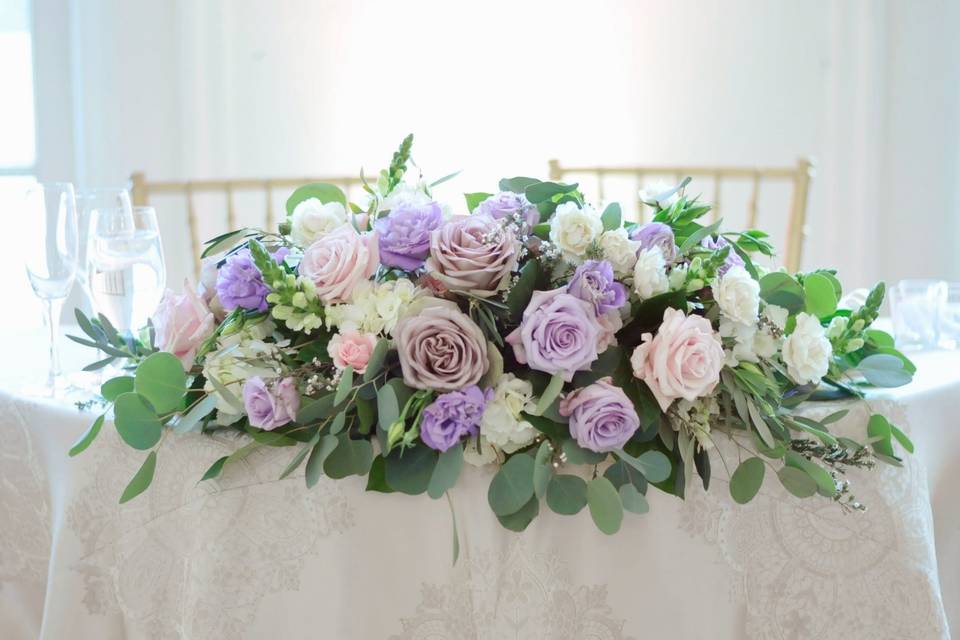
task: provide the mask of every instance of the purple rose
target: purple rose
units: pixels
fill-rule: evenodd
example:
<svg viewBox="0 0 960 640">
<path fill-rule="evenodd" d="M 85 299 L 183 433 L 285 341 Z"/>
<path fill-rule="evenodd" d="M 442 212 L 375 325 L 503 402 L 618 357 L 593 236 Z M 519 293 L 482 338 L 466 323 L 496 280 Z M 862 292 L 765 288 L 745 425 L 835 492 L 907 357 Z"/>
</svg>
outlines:
<svg viewBox="0 0 960 640">
<path fill-rule="evenodd" d="M 678 250 L 675 241 L 675 237 L 671 227 L 663 223 L 653 222 L 639 225 L 633 228 L 630 233 L 630 238 L 641 243 L 638 251 L 656 246 L 661 250 L 665 261 L 669 264 L 675 260 Z"/>
<path fill-rule="evenodd" d="M 229 311 L 239 308 L 264 312 L 268 308 L 266 297 L 270 290 L 264 282 L 262 275 L 254 263 L 249 249 L 244 248 L 228 256 L 225 262 L 220 268 L 217 274 L 216 291 L 224 310 Z M 274 261 L 282 262 L 290 251 L 286 247 L 282 247 L 273 254 Z"/>
<path fill-rule="evenodd" d="M 478 386 L 473 385 L 460 390 L 443 394 L 423 410 L 423 417 L 420 427 L 420 437 L 429 448 L 441 451 L 446 451 L 457 443 L 464 436 L 477 434 L 486 403 L 493 397 L 493 390 L 482 391 Z"/>
<path fill-rule="evenodd" d="M 540 215 L 538 209 L 526 199 L 524 195 L 511 192 L 501 192 L 484 199 L 474 210 L 474 214 L 484 214 L 496 219 L 508 219 L 517 223 L 524 233 L 529 233 L 540 220 Z"/>
<path fill-rule="evenodd" d="M 723 276 L 732 266 L 744 266 L 744 260 L 735 252 L 732 246 L 723 264 L 718 269 L 718 275 Z M 708 236 L 701 241 L 701 246 L 709 250 L 714 251 L 720 250 L 729 245 L 729 242 L 720 235 L 715 238 Z"/>
<path fill-rule="evenodd" d="M 274 384 L 272 390 L 268 387 L 266 382 L 258 376 L 250 377 L 244 384 L 242 391 L 245 410 L 248 416 L 250 425 L 268 431 L 288 423 L 294 420 L 299 409 L 300 403 L 300 397 L 293 377 L 284 378 Z"/>
<path fill-rule="evenodd" d="M 592 304 L 570 294 L 564 288 L 548 291 L 535 291 L 523 315 L 520 326 L 506 337 L 506 342 L 512 345 L 517 361 L 533 369 L 553 374 L 561 374 L 564 380 L 569 382 L 577 370 L 589 370 L 590 364 L 598 358 L 598 344 L 603 332 Z"/>
<path fill-rule="evenodd" d="M 431 232 L 442 224 L 442 212 L 438 203 L 432 201 L 425 204 L 402 203 L 390 211 L 389 215 L 376 221 L 375 227 L 379 235 L 380 260 L 383 265 L 413 271 L 421 267 L 430 250 Z"/>
<path fill-rule="evenodd" d="M 576 390 L 567 395 L 559 404 L 559 413 L 570 418 L 569 425 L 570 434 L 582 448 L 597 452 L 608 452 L 622 448 L 638 429 L 640 425 L 640 421 L 632 402 L 620 388 L 612 384 L 612 378 L 605 377 L 590 385 Z"/>
<path fill-rule="evenodd" d="M 609 261 L 588 260 L 579 266 L 567 286 L 567 292 L 593 305 L 597 316 L 602 315 L 609 311 L 617 310 L 626 303 L 628 296 L 627 288 L 622 284 L 615 281 L 613 267 Z"/>
</svg>

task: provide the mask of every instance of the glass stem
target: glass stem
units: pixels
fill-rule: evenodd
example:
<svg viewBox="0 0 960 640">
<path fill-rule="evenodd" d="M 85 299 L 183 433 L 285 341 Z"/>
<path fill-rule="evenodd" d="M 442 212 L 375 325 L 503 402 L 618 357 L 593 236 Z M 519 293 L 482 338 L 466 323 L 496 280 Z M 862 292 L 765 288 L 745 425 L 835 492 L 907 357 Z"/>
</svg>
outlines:
<svg viewBox="0 0 960 640">
<path fill-rule="evenodd" d="M 62 307 L 62 300 L 47 299 L 45 302 L 45 321 L 49 334 L 49 356 L 48 385 L 52 390 L 61 373 L 58 346 L 60 318 L 60 314 Z"/>
</svg>

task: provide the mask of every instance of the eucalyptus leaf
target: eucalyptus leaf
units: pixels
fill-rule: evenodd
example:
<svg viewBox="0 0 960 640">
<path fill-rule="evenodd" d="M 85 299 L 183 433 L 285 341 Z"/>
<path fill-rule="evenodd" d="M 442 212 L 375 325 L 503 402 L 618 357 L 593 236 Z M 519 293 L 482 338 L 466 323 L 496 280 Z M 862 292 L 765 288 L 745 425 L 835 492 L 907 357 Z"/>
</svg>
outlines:
<svg viewBox="0 0 960 640">
<path fill-rule="evenodd" d="M 732 498 L 739 504 L 745 504 L 751 501 L 757 494 L 762 484 L 765 474 L 766 465 L 760 458 L 752 457 L 745 460 L 739 465 L 730 478 L 729 490 Z"/>
<path fill-rule="evenodd" d="M 322 465 L 324 473 L 332 479 L 340 479 L 352 475 L 364 475 L 369 471 L 374 455 L 373 448 L 370 442 L 366 440 L 352 440 L 345 431 L 337 436 L 325 436 L 318 444 L 325 442 L 325 438 L 335 437 L 339 443 L 326 457 Z"/>
<path fill-rule="evenodd" d="M 245 410 L 244 405 L 235 394 L 214 376 L 210 375 L 206 379 L 210 381 L 216 392 L 233 410 L 237 414 L 245 414 Z"/>
<path fill-rule="evenodd" d="M 424 445 L 420 445 L 403 450 L 395 450 L 385 457 L 385 479 L 388 486 L 397 491 L 411 495 L 421 494 L 429 488 L 437 458 L 437 453 Z"/>
<path fill-rule="evenodd" d="M 623 508 L 627 511 L 638 514 L 646 514 L 649 510 L 649 505 L 647 500 L 643 494 L 638 491 L 636 487 L 631 484 L 624 484 L 619 487 L 618 491 Z"/>
<path fill-rule="evenodd" d="M 222 456 L 213 463 L 207 470 L 201 478 L 200 482 L 216 478 L 220 475 L 224 466 L 229 459 L 229 456 Z"/>
<path fill-rule="evenodd" d="M 363 381 L 368 382 L 377 376 L 382 369 L 389 349 L 389 340 L 386 338 L 380 338 L 376 344 L 370 357 L 363 375 Z"/>
<path fill-rule="evenodd" d="M 124 490 L 119 500 L 120 504 L 125 503 L 139 495 L 148 488 L 153 479 L 156 465 L 156 451 L 150 451 L 142 465 L 130 481 Z"/>
<path fill-rule="evenodd" d="M 115 426 L 122 439 L 131 447 L 142 450 L 151 449 L 161 438 L 162 424 L 159 418 L 143 397 L 134 392 L 128 392 L 118 396 L 114 404 Z"/>
<path fill-rule="evenodd" d="M 803 283 L 806 311 L 819 318 L 828 317 L 836 311 L 838 299 L 836 291 L 830 279 L 819 273 L 814 273 L 806 276 Z"/>
<path fill-rule="evenodd" d="M 72 457 L 77 455 L 86 449 L 95 440 L 101 429 L 105 419 L 105 415 L 99 415 L 94 421 L 84 434 L 73 444 L 69 451 L 69 456 Z"/>
<path fill-rule="evenodd" d="M 666 480 L 671 474 L 671 464 L 669 458 L 661 452 L 657 450 L 652 449 L 642 453 L 639 457 L 635 457 L 622 450 L 615 451 L 615 455 L 623 461 L 642 473 L 649 482 L 656 483 Z"/>
<path fill-rule="evenodd" d="M 561 442 L 561 450 L 568 463 L 576 465 L 593 465 L 598 464 L 607 459 L 608 453 L 597 452 L 580 447 L 574 440 L 566 439 Z"/>
<path fill-rule="evenodd" d="M 803 456 L 793 451 L 787 451 L 785 458 L 785 464 L 790 467 L 799 468 L 812 478 L 817 485 L 817 491 L 822 495 L 829 497 L 835 496 L 837 490 L 836 483 L 829 472 L 824 468 Z"/>
<path fill-rule="evenodd" d="M 790 493 L 799 498 L 807 498 L 817 493 L 817 485 L 816 481 L 803 471 L 795 467 L 789 466 L 785 466 L 778 470 L 777 475 L 781 483 Z"/>
<path fill-rule="evenodd" d="M 472 213 L 476 209 L 479 204 L 491 196 L 493 194 L 481 192 L 475 192 L 473 193 L 465 193 L 464 195 L 466 202 L 468 211 Z"/>
<path fill-rule="evenodd" d="M 120 376 L 109 379 L 101 385 L 100 392 L 101 396 L 109 402 L 113 402 L 120 394 L 133 391 L 134 389 L 134 378 L 131 376 Z"/>
<path fill-rule="evenodd" d="M 491 482 L 488 492 L 488 501 L 493 512 L 499 516 L 505 516 L 520 510 L 534 495 L 533 475 L 534 467 L 534 458 L 524 454 L 515 454 L 501 467 Z"/>
<path fill-rule="evenodd" d="M 305 470 L 305 481 L 307 488 L 311 488 L 317 484 L 330 457 L 340 446 L 342 441 L 336 436 L 328 434 L 319 438 L 312 448 Z M 363 456 L 367 455 L 366 450 L 360 451 L 352 450 L 349 459 L 345 459 L 341 465 L 335 465 L 335 472 L 339 474 L 342 470 L 344 475 L 330 476 L 332 478 L 346 477 L 351 471 L 357 475 L 361 475 L 367 471 L 357 473 L 356 469 L 363 468 Z M 372 446 L 368 454 L 372 457 Z M 350 463 L 357 466 L 349 468 Z M 361 441 L 366 443 L 369 448 L 369 442 Z"/>
<path fill-rule="evenodd" d="M 341 189 L 335 185 L 326 183 L 311 183 L 297 188 L 289 197 L 286 203 L 287 214 L 291 215 L 298 204 L 310 198 L 317 198 L 321 203 L 325 204 L 333 202 L 338 202 L 346 207 L 347 200 L 345 195 Z"/>
<path fill-rule="evenodd" d="M 573 515 L 580 512 L 587 503 L 587 482 L 577 476 L 566 474 L 557 474 L 550 479 L 546 492 L 546 503 L 552 511 L 561 515 Z"/>
<path fill-rule="evenodd" d="M 604 230 L 614 230 L 620 228 L 622 224 L 622 211 L 619 203 L 613 202 L 606 207 L 601 215 Z"/>
<path fill-rule="evenodd" d="M 767 274 L 760 279 L 760 297 L 768 303 L 785 308 L 792 313 L 797 313 L 804 310 L 805 305 L 804 290 L 794 277 L 784 272 L 776 271 Z"/>
<path fill-rule="evenodd" d="M 601 476 L 593 479 L 587 484 L 587 502 L 591 516 L 599 530 L 608 535 L 616 533 L 620 528 L 623 518 L 623 505 L 618 492 L 607 478 Z"/>
<path fill-rule="evenodd" d="M 206 395 L 200 400 L 186 413 L 177 417 L 171 424 L 172 429 L 177 433 L 186 433 L 194 429 L 201 420 L 212 412 L 216 407 L 216 397 L 212 395 Z"/>
<path fill-rule="evenodd" d="M 553 474 L 552 458 L 553 450 L 551 443 L 545 439 L 538 448 L 535 461 L 533 481 L 534 487 L 534 492 L 537 498 L 543 498 L 546 492 L 547 486 Z"/>
<path fill-rule="evenodd" d="M 455 486 L 463 467 L 463 446 L 460 442 L 445 451 L 441 452 L 433 469 L 427 490 L 428 495 L 434 499 L 439 499 L 449 489 Z"/>
<path fill-rule="evenodd" d="M 135 374 L 134 385 L 135 390 L 151 404 L 157 413 L 166 413 L 179 409 L 182 405 L 184 395 L 186 391 L 186 375 L 179 359 L 171 353 L 161 351 L 152 354 L 143 360 L 138 366 Z"/>
<path fill-rule="evenodd" d="M 497 514 L 497 518 L 503 527 L 511 531 L 520 532 L 524 531 L 539 513 L 539 501 L 534 496 L 517 511 L 503 516 Z"/>
<path fill-rule="evenodd" d="M 345 401 L 349 395 L 353 385 L 353 367 L 349 364 L 341 373 L 334 398 L 334 405 L 339 405 Z"/>
<path fill-rule="evenodd" d="M 909 383 L 912 379 L 912 374 L 906 369 L 902 360 L 894 355 L 878 353 L 868 356 L 859 362 L 856 368 L 860 371 L 870 384 L 880 387 L 898 387 Z"/>
<path fill-rule="evenodd" d="M 563 376 L 559 373 L 555 373 L 551 378 L 549 383 L 537 403 L 534 412 L 537 415 L 543 415 L 544 411 L 556 400 L 562 390 L 564 382 Z"/>
</svg>

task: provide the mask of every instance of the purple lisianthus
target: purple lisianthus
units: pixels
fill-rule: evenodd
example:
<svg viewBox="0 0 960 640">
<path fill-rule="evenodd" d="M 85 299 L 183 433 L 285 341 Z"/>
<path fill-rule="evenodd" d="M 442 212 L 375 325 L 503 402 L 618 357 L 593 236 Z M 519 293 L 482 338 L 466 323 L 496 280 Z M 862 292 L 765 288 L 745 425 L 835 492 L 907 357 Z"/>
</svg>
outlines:
<svg viewBox="0 0 960 640">
<path fill-rule="evenodd" d="M 540 215 L 538 209 L 526 199 L 524 195 L 511 192 L 501 192 L 487 198 L 478 204 L 473 213 L 484 214 L 496 219 L 506 219 L 514 221 L 527 233 L 540 221 Z"/>
<path fill-rule="evenodd" d="M 559 404 L 559 413 L 570 418 L 569 425 L 570 434 L 582 448 L 597 452 L 609 452 L 622 448 L 638 429 L 640 425 L 640 421 L 632 402 L 621 389 L 613 384 L 611 377 L 605 377 L 590 385 L 576 390 L 567 395 Z"/>
<path fill-rule="evenodd" d="M 618 309 L 626 303 L 628 295 L 626 287 L 615 280 L 612 264 L 608 261 L 587 260 L 579 266 L 567 286 L 567 292 L 593 305 L 598 316 L 604 314 L 609 311 Z"/>
<path fill-rule="evenodd" d="M 435 200 L 424 204 L 402 203 L 390 211 L 389 215 L 376 221 L 375 228 L 379 236 L 379 249 L 381 263 L 386 266 L 396 267 L 409 271 L 415 270 L 422 266 L 429 252 L 431 232 L 443 223 L 440 205 Z"/>
<path fill-rule="evenodd" d="M 229 311 L 239 308 L 264 312 L 268 308 L 266 297 L 270 290 L 264 282 L 261 273 L 254 263 L 249 249 L 244 248 L 228 256 L 225 262 L 220 268 L 217 274 L 216 291 L 224 310 Z M 282 262 L 290 251 L 286 247 L 282 247 L 273 254 L 274 261 Z"/>
<path fill-rule="evenodd" d="M 635 226 L 630 233 L 630 238 L 641 243 L 638 251 L 656 246 L 661 250 L 666 263 L 672 263 L 676 258 L 678 249 L 673 231 L 669 225 L 657 222 L 652 222 Z"/>
<path fill-rule="evenodd" d="M 293 421 L 300 407 L 300 397 L 294 379 L 290 377 L 284 378 L 273 385 L 272 389 L 268 387 L 266 382 L 259 375 L 247 379 L 242 388 L 244 405 L 251 426 L 257 427 L 268 431 Z"/>
<path fill-rule="evenodd" d="M 539 371 L 560 375 L 569 383 L 576 371 L 589 369 L 598 356 L 599 343 L 604 334 L 593 305 L 566 292 L 565 288 L 548 291 L 535 291 L 524 313 L 519 327 L 509 334 L 505 339 L 513 348 L 517 361 Z"/>
<path fill-rule="evenodd" d="M 441 451 L 446 451 L 457 443 L 464 436 L 477 434 L 480 422 L 487 403 L 493 396 L 493 390 L 489 389 L 485 392 L 476 385 L 472 385 L 461 390 L 449 392 L 441 395 L 431 404 L 424 409 L 420 430 L 421 439 L 430 448 Z"/>
<path fill-rule="evenodd" d="M 723 264 L 718 269 L 718 274 L 722 276 L 731 268 L 735 266 L 744 266 L 744 261 L 734 250 L 732 246 Z M 722 249 L 730 244 L 726 239 L 721 236 L 714 237 L 708 236 L 701 241 L 701 246 L 712 251 L 716 251 Z"/>
</svg>

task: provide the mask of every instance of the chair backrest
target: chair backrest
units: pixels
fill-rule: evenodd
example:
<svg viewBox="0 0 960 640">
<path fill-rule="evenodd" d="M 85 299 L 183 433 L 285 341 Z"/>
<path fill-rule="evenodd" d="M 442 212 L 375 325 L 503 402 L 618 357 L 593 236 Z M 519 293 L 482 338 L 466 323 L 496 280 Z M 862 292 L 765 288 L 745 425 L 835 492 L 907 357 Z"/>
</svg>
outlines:
<svg viewBox="0 0 960 640">
<path fill-rule="evenodd" d="M 238 212 L 234 196 L 241 192 L 262 194 L 264 198 L 264 229 L 272 229 L 277 220 L 275 197 L 284 192 L 284 198 L 296 188 L 309 183 L 322 182 L 338 185 L 350 198 L 351 192 L 360 191 L 362 183 L 360 176 L 281 178 L 261 178 L 173 181 L 149 181 L 141 171 L 131 175 L 131 197 L 134 205 L 149 205 L 153 196 L 172 196 L 182 198 L 185 202 L 187 223 L 194 276 L 199 276 L 202 245 L 200 226 L 201 216 L 211 215 L 208 211 L 198 212 L 196 197 L 201 194 L 215 194 L 225 198 L 225 210 L 222 214 L 220 231 L 236 229 L 238 225 Z M 281 217 L 286 215 L 281 206 Z"/>
<path fill-rule="evenodd" d="M 637 193 L 647 180 L 660 178 L 678 182 L 685 177 L 706 178 L 712 181 L 713 188 L 711 216 L 714 221 L 719 217 L 721 209 L 721 185 L 728 181 L 748 182 L 749 194 L 746 204 L 746 224 L 749 229 L 756 226 L 758 215 L 758 204 L 762 185 L 770 182 L 793 183 L 787 209 L 786 239 L 783 263 L 791 272 L 800 268 L 805 231 L 805 222 L 808 194 L 814 166 L 811 160 L 801 157 L 793 167 L 682 166 L 564 166 L 557 160 L 551 160 L 549 164 L 550 180 L 589 177 L 596 183 L 598 201 L 604 201 L 605 183 L 608 178 L 633 179 L 633 193 Z M 638 198 L 638 211 L 643 212 L 644 208 Z"/>
</svg>

